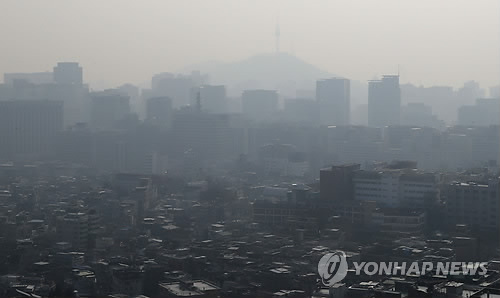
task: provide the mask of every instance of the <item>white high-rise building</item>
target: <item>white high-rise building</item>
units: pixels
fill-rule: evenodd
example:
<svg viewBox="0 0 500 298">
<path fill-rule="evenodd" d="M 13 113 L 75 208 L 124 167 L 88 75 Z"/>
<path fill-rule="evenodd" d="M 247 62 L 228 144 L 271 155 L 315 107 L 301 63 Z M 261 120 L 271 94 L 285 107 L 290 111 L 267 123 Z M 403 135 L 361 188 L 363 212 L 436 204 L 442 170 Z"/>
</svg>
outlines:
<svg viewBox="0 0 500 298">
<path fill-rule="evenodd" d="M 364 201 L 374 201 L 386 206 L 391 207 L 424 208 L 432 202 L 436 200 L 438 194 L 437 179 L 435 175 L 431 173 L 420 173 L 413 170 L 406 171 L 404 170 L 385 170 L 381 171 L 360 171 L 356 173 L 353 180 L 354 186 L 354 196 L 355 200 Z"/>
</svg>

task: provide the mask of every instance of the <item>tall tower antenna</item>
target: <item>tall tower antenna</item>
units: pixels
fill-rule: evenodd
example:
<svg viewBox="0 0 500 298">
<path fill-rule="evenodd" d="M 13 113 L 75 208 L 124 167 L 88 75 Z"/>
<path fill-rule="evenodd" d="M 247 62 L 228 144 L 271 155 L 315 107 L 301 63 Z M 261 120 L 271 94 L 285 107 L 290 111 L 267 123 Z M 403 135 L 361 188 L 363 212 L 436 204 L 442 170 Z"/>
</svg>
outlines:
<svg viewBox="0 0 500 298">
<path fill-rule="evenodd" d="M 279 47 L 280 45 L 280 29 L 279 22 L 278 20 L 276 27 L 275 33 L 276 45 L 276 53 L 279 53 L 280 49 Z"/>
</svg>

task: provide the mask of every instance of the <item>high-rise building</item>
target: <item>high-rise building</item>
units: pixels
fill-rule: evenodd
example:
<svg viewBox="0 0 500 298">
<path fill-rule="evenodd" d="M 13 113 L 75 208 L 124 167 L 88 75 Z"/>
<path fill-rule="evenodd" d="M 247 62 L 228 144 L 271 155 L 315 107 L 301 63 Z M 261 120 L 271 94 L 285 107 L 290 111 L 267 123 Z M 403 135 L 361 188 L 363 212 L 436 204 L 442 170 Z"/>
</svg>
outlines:
<svg viewBox="0 0 500 298">
<path fill-rule="evenodd" d="M 199 93 L 200 102 L 202 110 L 214 114 L 220 114 L 227 113 L 227 106 L 228 104 L 227 99 L 226 90 L 225 86 L 221 85 L 204 85 L 202 86 L 193 88 L 191 94 L 191 104 L 196 106 L 197 102 L 198 95 Z"/>
<path fill-rule="evenodd" d="M 131 112 L 136 114 L 139 115 L 143 114 L 143 103 L 140 99 L 141 91 L 140 93 L 140 88 L 132 84 L 127 83 L 120 86 L 115 89 L 120 92 L 129 96 L 129 100 Z"/>
<path fill-rule="evenodd" d="M 130 112 L 129 96 L 123 94 L 114 90 L 109 90 L 105 91 L 91 93 L 92 100 L 91 107 L 91 125 L 94 129 L 105 130 L 116 128 L 117 122 L 124 119 Z"/>
<path fill-rule="evenodd" d="M 401 103 L 401 93 L 399 83 L 399 75 L 385 75 L 381 80 L 369 81 L 368 108 L 368 125 L 378 127 L 393 125 L 400 125 Z"/>
<path fill-rule="evenodd" d="M 486 94 L 484 88 L 483 90 L 478 82 L 472 80 L 464 83 L 463 87 L 458 89 L 456 93 L 457 96 L 455 100 L 456 100 L 457 104 L 461 105 L 465 105 L 473 103 L 477 98 L 484 98 Z"/>
<path fill-rule="evenodd" d="M 146 108 L 146 122 L 156 126 L 166 127 L 170 127 L 172 121 L 173 113 L 172 100 L 168 97 L 155 97 L 147 99 Z"/>
<path fill-rule="evenodd" d="M 345 165 L 340 165 L 320 170 L 320 198 L 325 202 L 345 202 L 352 201 L 354 197 L 354 190 L 353 179 L 356 172 L 360 170 L 360 164 L 347 164 Z"/>
<path fill-rule="evenodd" d="M 278 95 L 277 91 L 273 90 L 245 90 L 242 95 L 242 109 L 243 113 L 253 120 L 260 121 L 271 121 L 275 116 L 278 110 Z"/>
<path fill-rule="evenodd" d="M 191 94 L 192 88 L 208 83 L 208 75 L 202 75 L 198 72 L 193 72 L 188 75 L 177 75 L 170 73 L 163 73 L 157 74 L 152 77 L 152 90 L 146 90 L 146 98 L 151 97 L 156 97 L 167 96 L 171 98 L 175 109 L 190 104 Z"/>
<path fill-rule="evenodd" d="M 350 121 L 350 80 L 342 78 L 333 78 L 331 79 L 318 80 L 316 83 L 316 98 L 320 106 L 320 120 L 322 125 L 349 125 Z"/>
<path fill-rule="evenodd" d="M 0 101 L 0 155 L 5 158 L 37 158 L 49 153 L 55 137 L 63 129 L 63 102 L 55 101 L 39 100 L 35 101 L 29 100 L 17 100 L 15 101 Z"/>
<path fill-rule="evenodd" d="M 88 86 L 83 84 L 83 68 L 76 62 L 59 62 L 53 69 L 53 80 L 55 83 L 51 88 L 51 98 L 64 101 L 64 126 L 66 127 L 81 122 L 89 122 L 89 108 L 90 104 L 88 94 L 89 93 Z"/>
<path fill-rule="evenodd" d="M 90 109 L 89 90 L 88 85 L 81 83 L 81 67 L 76 63 L 60 63 L 54 68 L 54 72 L 30 73 L 19 73 L 5 74 L 4 79 L 7 84 L 0 84 L 0 100 L 46 100 L 63 101 L 64 128 L 83 122 L 89 122 L 89 113 Z M 57 75 L 59 80 L 55 81 L 53 77 Z M 70 69 L 72 64 L 76 69 Z"/>
<path fill-rule="evenodd" d="M 53 68 L 54 76 L 54 81 L 59 84 L 83 84 L 83 71 L 77 62 L 60 62 Z"/>
<path fill-rule="evenodd" d="M 362 171 L 358 171 L 353 178 L 354 186 L 354 199 L 360 201 L 374 201 L 383 206 L 392 207 L 419 208 L 424 210 L 433 204 L 437 199 L 437 177 L 432 173 L 417 172 L 413 170 L 385 169 L 387 170 Z"/>
<path fill-rule="evenodd" d="M 58 236 L 63 239 L 69 242 L 74 249 L 86 249 L 88 245 L 89 227 L 89 219 L 87 214 L 80 212 L 76 213 L 68 213 L 63 217 L 59 219 L 57 229 Z"/>
<path fill-rule="evenodd" d="M 476 105 L 469 105 L 461 106 L 458 110 L 458 124 L 464 126 L 479 126 L 500 125 L 499 109 L 500 111 L 500 99 L 496 98 L 481 98 L 476 100 Z"/>
<path fill-rule="evenodd" d="M 401 88 L 401 94 L 402 104 L 421 103 L 431 107 L 433 113 L 440 119 L 448 123 L 456 122 L 456 109 L 458 108 L 459 104 L 456 98 L 456 93 L 453 89 L 453 87 L 445 86 L 438 86 L 426 87 L 420 86 L 418 87 L 411 84 L 404 84 L 400 86 Z M 402 122 L 407 118 L 402 114 L 401 120 Z"/>
<path fill-rule="evenodd" d="M 428 127 L 439 128 L 445 124 L 441 121 L 433 114 L 431 106 L 420 102 L 416 102 L 412 103 L 409 103 L 401 108 L 401 125 L 410 126 Z"/>
<path fill-rule="evenodd" d="M 178 155 L 191 150 L 194 154 L 204 158 L 216 158 L 227 157 L 234 152 L 233 147 L 233 141 L 234 137 L 231 127 L 231 117 L 228 115 L 217 115 L 205 113 L 195 110 L 193 111 L 190 110 L 186 111 L 180 111 L 176 113 L 172 125 L 172 134 L 175 141 L 172 145 L 173 153 Z"/>
<path fill-rule="evenodd" d="M 57 154 L 58 160 L 86 165 L 90 165 L 91 163 L 93 150 L 92 145 L 93 145 L 92 141 L 93 137 L 92 133 L 85 123 L 81 123 L 71 127 L 58 134 L 54 144 L 55 148 L 54 152 Z"/>
<path fill-rule="evenodd" d="M 458 224 L 466 224 L 473 228 L 486 229 L 498 229 L 500 222 L 500 218 L 498 210 L 500 207 L 499 184 L 498 179 L 493 179 L 484 183 L 468 182 L 453 182 L 446 188 L 444 198 L 446 209 L 446 223 L 450 228 Z"/>
<path fill-rule="evenodd" d="M 319 125 L 319 106 L 317 102 L 311 98 L 295 98 L 291 99 L 287 99 L 284 101 L 283 118 L 286 122 L 291 123 L 301 123 L 306 124 Z"/>
</svg>

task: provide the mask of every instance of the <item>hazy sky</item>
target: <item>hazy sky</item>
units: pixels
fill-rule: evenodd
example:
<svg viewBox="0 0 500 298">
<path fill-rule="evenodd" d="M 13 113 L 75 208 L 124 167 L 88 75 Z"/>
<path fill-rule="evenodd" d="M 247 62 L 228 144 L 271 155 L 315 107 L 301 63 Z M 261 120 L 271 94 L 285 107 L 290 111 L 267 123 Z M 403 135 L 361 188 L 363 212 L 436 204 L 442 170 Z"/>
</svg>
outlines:
<svg viewBox="0 0 500 298">
<path fill-rule="evenodd" d="M 22 0 L 0 0 L 0 72 L 25 72 L 51 70 L 56 61 L 79 61 L 84 68 L 85 80 L 89 82 L 105 81 L 112 85 L 125 82 L 138 83 L 149 81 L 152 74 L 165 71 L 176 71 L 190 64 L 212 60 L 236 61 L 258 53 L 275 51 L 274 32 L 278 18 L 281 29 L 281 50 L 290 52 L 322 69 L 354 79 L 367 80 L 377 75 L 396 72 L 399 63 L 403 82 L 411 81 L 417 84 L 445 84 L 457 86 L 470 79 L 477 79 L 484 87 L 498 84 L 500 77 L 500 1 L 496 0 L 251 0 L 89 0 L 80 1 L 60 0 L 31 1 Z"/>
</svg>

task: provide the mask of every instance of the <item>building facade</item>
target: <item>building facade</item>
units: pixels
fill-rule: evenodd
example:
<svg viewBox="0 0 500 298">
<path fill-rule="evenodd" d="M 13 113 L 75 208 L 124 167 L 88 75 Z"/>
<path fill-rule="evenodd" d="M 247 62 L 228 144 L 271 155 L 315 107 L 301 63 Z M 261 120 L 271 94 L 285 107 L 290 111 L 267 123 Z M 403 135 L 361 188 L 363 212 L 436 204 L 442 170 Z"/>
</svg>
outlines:
<svg viewBox="0 0 500 298">
<path fill-rule="evenodd" d="M 499 181 L 496 179 L 486 183 L 466 182 L 456 182 L 452 183 L 447 187 L 444 198 L 446 205 L 446 221 L 449 228 L 458 224 L 464 224 L 468 225 L 472 228 L 485 229 L 498 229 L 500 216 L 499 213 L 500 204 L 499 191 Z"/>
<path fill-rule="evenodd" d="M 63 102 L 42 100 L 36 101 L 27 100 L 25 101 L 17 100 L 19 101 L 0 101 L 0 155 L 6 158 L 37 158 L 50 153 L 54 139 L 63 128 Z"/>
<path fill-rule="evenodd" d="M 277 91 L 273 90 L 245 90 L 242 95 L 242 112 L 251 119 L 257 121 L 273 121 L 278 109 L 278 95 Z"/>
<path fill-rule="evenodd" d="M 318 80 L 316 83 L 316 99 L 320 106 L 320 120 L 322 125 L 350 125 L 350 80 L 342 78 L 333 78 L 331 79 Z"/>
<path fill-rule="evenodd" d="M 380 127 L 400 124 L 401 104 L 401 92 L 399 84 L 399 75 L 385 75 L 381 80 L 371 81 L 369 83 L 368 98 L 368 126 Z"/>
</svg>

